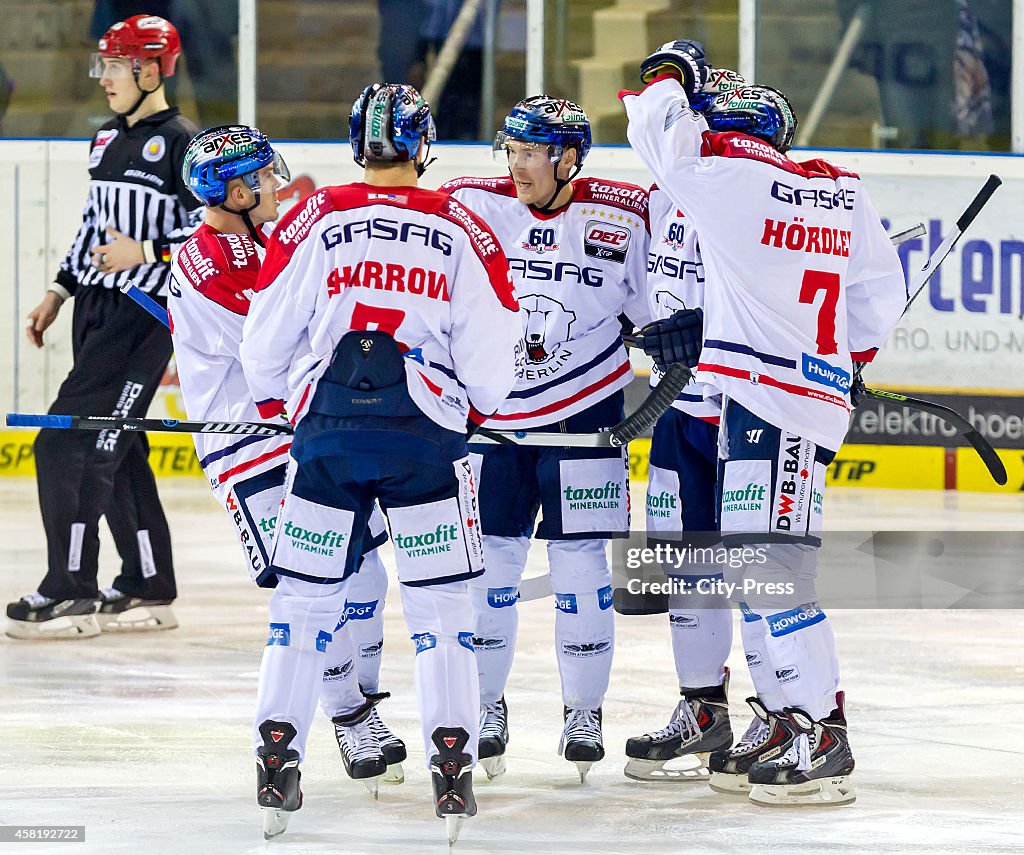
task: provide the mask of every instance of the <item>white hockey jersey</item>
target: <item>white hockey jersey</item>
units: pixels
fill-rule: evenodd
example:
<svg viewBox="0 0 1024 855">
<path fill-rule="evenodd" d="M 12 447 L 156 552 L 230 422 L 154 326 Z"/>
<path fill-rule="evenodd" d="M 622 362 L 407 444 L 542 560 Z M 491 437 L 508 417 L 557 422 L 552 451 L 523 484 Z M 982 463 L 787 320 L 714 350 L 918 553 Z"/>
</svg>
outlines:
<svg viewBox="0 0 1024 855">
<path fill-rule="evenodd" d="M 481 220 L 446 194 L 408 186 L 392 188 L 352 184 L 323 188 L 289 211 L 272 234 L 244 330 L 241 357 L 250 389 L 264 418 L 286 410 L 296 424 L 303 416 L 339 341 L 348 331 L 378 329 L 393 335 L 404 353 L 409 392 L 417 407 L 441 427 L 462 433 L 469 417 L 479 422 L 495 411 L 512 387 L 523 351 L 517 303 L 504 254 L 493 234 Z"/>
<path fill-rule="evenodd" d="M 655 184 L 649 189 L 649 213 L 651 228 L 651 238 L 647 267 L 647 283 L 651 312 L 655 319 L 667 318 L 682 308 L 694 309 L 704 307 L 705 277 L 698 236 L 692 225 L 664 191 Z M 721 396 L 713 386 L 702 381 L 701 371 L 694 371 L 694 377 L 673 403 L 674 408 L 693 416 L 718 424 L 722 407 Z M 652 364 L 651 387 L 657 386 L 664 375 Z"/>
<path fill-rule="evenodd" d="M 681 85 L 672 77 L 660 77 L 640 93 L 620 93 L 629 117 L 628 139 L 673 202 L 693 221 L 699 235 L 708 286 L 705 297 L 705 341 L 699 369 L 707 372 L 715 386 L 760 417 L 834 451 L 840 447 L 848 427 L 852 360 L 868 362 L 900 317 L 908 296 L 900 262 L 857 175 L 821 160 L 795 163 L 763 141 L 738 133 L 711 133 L 704 118 L 690 109 Z"/>
<path fill-rule="evenodd" d="M 552 214 L 541 214 L 518 201 L 511 177 L 499 178 L 460 178 L 442 185 L 440 191 L 450 193 L 487 222 L 497 236 L 507 256 L 518 296 L 528 359 L 522 378 L 487 426 L 505 429 L 523 429 L 549 425 L 582 411 L 627 385 L 634 376 L 621 337 L 620 314 L 624 313 L 638 326 L 652 320 L 645 290 L 648 238 L 647 191 L 634 185 L 594 178 L 575 179 L 572 202 Z"/>
<path fill-rule="evenodd" d="M 186 413 L 189 419 L 219 421 L 261 421 L 261 417 L 251 395 L 243 373 L 239 354 L 242 332 L 264 252 L 248 235 L 220 233 L 204 222 L 173 258 L 168 305 L 174 350 Z M 200 463 L 215 490 L 242 475 L 248 476 L 286 462 L 292 438 L 205 434 L 192 434 Z M 263 233 L 271 232 L 268 224 Z"/>
</svg>

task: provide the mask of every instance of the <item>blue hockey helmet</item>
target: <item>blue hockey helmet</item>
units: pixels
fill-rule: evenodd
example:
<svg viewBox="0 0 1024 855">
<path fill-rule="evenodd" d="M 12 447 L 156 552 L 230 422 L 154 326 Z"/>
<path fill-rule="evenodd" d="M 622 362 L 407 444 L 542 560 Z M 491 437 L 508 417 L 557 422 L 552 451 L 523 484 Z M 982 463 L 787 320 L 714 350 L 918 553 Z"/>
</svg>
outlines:
<svg viewBox="0 0 1024 855">
<path fill-rule="evenodd" d="M 234 178 L 240 178 L 256 194 L 259 205 L 260 181 L 257 173 L 266 166 L 273 165 L 275 174 L 283 184 L 290 180 L 289 170 L 280 154 L 275 151 L 266 137 L 257 128 L 241 125 L 223 125 L 210 128 L 197 135 L 186 148 L 182 168 L 182 179 L 200 202 L 207 206 L 221 206 L 227 198 L 227 183 Z"/>
<path fill-rule="evenodd" d="M 715 96 L 700 110 L 712 131 L 723 132 L 731 131 L 744 133 L 762 139 L 782 153 L 788 150 L 794 138 L 798 121 L 790 103 L 783 94 L 774 88 L 758 85 L 752 85 L 731 89 Z"/>
<path fill-rule="evenodd" d="M 355 162 L 361 166 L 371 163 L 397 163 L 414 161 L 424 141 L 428 147 L 436 138 L 436 128 L 429 106 L 417 90 L 408 84 L 372 84 L 364 89 L 352 106 L 349 123 L 349 137 Z M 422 162 L 418 167 L 418 173 L 426 166 Z"/>
<path fill-rule="evenodd" d="M 568 100 L 541 95 L 535 95 L 518 102 L 504 120 L 502 128 L 496 135 L 492 148 L 495 154 L 504 152 L 508 141 L 512 140 L 549 146 L 548 153 L 550 162 L 557 163 L 566 149 L 573 148 L 577 153 L 577 172 L 591 148 L 592 139 L 589 119 L 580 105 Z"/>
</svg>

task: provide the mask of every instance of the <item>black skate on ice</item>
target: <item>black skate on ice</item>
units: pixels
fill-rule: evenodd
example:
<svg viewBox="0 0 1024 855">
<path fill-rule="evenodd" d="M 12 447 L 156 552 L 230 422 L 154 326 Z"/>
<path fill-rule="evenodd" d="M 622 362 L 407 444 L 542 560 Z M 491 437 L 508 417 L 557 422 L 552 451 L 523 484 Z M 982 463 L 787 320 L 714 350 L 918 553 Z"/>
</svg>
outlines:
<svg viewBox="0 0 1024 855">
<path fill-rule="evenodd" d="M 257 801 L 263 812 L 263 829 L 265 839 L 270 839 L 284 832 L 287 827 L 291 812 L 298 810 L 302 804 L 302 795 L 300 787 L 299 753 L 289 747 L 297 733 L 291 723 L 266 720 L 258 728 L 263 743 L 256 752 L 258 786 Z"/>
<path fill-rule="evenodd" d="M 400 784 L 404 782 L 404 771 L 402 764 L 407 758 L 407 752 L 405 744 L 383 721 L 375 705 L 371 710 L 368 721 L 371 731 L 378 741 L 386 766 L 386 770 L 380 778 L 381 782 L 389 784 Z M 389 692 L 375 693 L 364 693 L 365 696 L 373 700 L 375 704 L 391 696 Z"/>
<path fill-rule="evenodd" d="M 8 605 L 6 634 L 11 638 L 28 640 L 82 639 L 98 636 L 101 630 L 95 615 L 96 605 L 95 598 L 58 600 L 33 592 Z"/>
<path fill-rule="evenodd" d="M 377 736 L 374 732 L 370 720 L 376 704 L 383 696 L 369 696 L 359 708 L 352 713 L 332 718 L 336 737 L 346 771 L 350 778 L 361 781 L 373 797 L 377 800 L 379 780 L 387 772 L 387 764 Z"/>
<path fill-rule="evenodd" d="M 710 773 L 709 785 L 714 791 L 727 794 L 746 795 L 750 790 L 748 771 L 754 763 L 770 761 L 781 756 L 790 746 L 796 733 L 784 713 L 768 711 L 756 696 L 745 699 L 755 714 L 754 719 L 735 747 L 712 752 L 707 762 Z"/>
<path fill-rule="evenodd" d="M 470 736 L 463 728 L 437 727 L 432 734 L 431 739 L 438 752 L 430 757 L 436 816 L 445 818 L 450 848 L 456 842 L 465 819 L 476 815 L 477 807 L 472 786 L 471 758 L 465 751 Z"/>
<path fill-rule="evenodd" d="M 602 732 L 602 710 L 576 709 L 564 707 L 565 724 L 558 752 L 568 760 L 575 763 L 580 779 L 580 783 L 584 783 L 592 765 L 605 757 Z"/>
<path fill-rule="evenodd" d="M 503 697 L 496 702 L 481 704 L 480 719 L 480 736 L 478 746 L 478 759 L 485 771 L 489 780 L 493 780 L 506 772 L 505 752 L 509 739 L 507 706 Z"/>
<path fill-rule="evenodd" d="M 101 630 L 105 632 L 145 631 L 174 629 L 179 625 L 171 605 L 174 599 L 146 599 L 127 595 L 115 588 L 100 589 L 99 607 L 96 618 Z"/>
<path fill-rule="evenodd" d="M 762 806 L 839 805 L 854 802 L 857 794 L 850 780 L 855 764 L 849 743 L 844 708 L 844 692 L 836 692 L 836 707 L 827 718 L 815 722 L 802 709 L 789 707 L 784 711 L 796 734 L 792 744 L 781 758 L 767 762 L 758 762 L 750 767 L 749 778 L 751 786 L 750 801 Z"/>
<path fill-rule="evenodd" d="M 727 689 L 729 676 L 727 669 L 723 685 L 699 689 L 681 689 L 682 696 L 669 723 L 665 728 L 628 740 L 626 746 L 627 763 L 624 772 L 627 777 L 642 781 L 708 781 L 707 761 L 711 752 L 729 748 L 732 744 L 733 736 L 728 712 Z M 683 762 L 667 768 L 666 763 L 681 757 Z"/>
</svg>

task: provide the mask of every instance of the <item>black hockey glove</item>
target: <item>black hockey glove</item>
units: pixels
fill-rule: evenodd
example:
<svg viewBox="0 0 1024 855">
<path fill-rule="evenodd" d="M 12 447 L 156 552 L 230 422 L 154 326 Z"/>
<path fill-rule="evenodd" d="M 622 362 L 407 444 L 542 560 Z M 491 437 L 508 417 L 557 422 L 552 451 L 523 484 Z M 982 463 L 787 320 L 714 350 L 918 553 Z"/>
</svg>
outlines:
<svg viewBox="0 0 1024 855">
<path fill-rule="evenodd" d="M 863 401 L 865 394 L 865 384 L 862 375 L 862 370 L 867 363 L 853 362 L 853 376 L 849 392 L 851 403 L 851 408 L 856 409 Z"/>
<path fill-rule="evenodd" d="M 679 72 L 684 89 L 688 96 L 701 90 L 708 78 L 708 66 L 702 44 L 698 41 L 686 40 L 678 40 L 664 44 L 642 62 L 640 68 L 641 81 L 646 84 L 667 69 L 673 69 Z"/>
<path fill-rule="evenodd" d="M 703 311 L 698 309 L 681 309 L 669 317 L 649 324 L 642 329 L 636 339 L 637 343 L 654 362 L 658 369 L 664 373 L 670 364 L 681 363 L 693 369 L 698 363 L 703 343 Z"/>
</svg>

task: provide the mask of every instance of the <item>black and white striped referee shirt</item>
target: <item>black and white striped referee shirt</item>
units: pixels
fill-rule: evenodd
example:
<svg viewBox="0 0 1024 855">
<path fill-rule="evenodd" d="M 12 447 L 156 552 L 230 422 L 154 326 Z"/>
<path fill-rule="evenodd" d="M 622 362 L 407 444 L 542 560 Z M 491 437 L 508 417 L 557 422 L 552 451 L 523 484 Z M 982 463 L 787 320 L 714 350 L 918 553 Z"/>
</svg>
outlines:
<svg viewBox="0 0 1024 855">
<path fill-rule="evenodd" d="M 180 115 L 178 108 L 172 107 L 140 120 L 131 128 L 121 116 L 102 125 L 92 140 L 89 158 L 90 186 L 82 224 L 51 288 L 66 299 L 81 286 L 99 286 L 114 290 L 130 279 L 142 290 L 154 296 L 165 296 L 172 254 L 195 230 L 202 220 L 204 210 L 182 180 L 181 169 L 185 147 L 199 131 L 195 124 Z M 111 227 L 143 243 L 146 262 L 134 268 L 104 275 L 92 265 L 89 249 L 113 240 L 104 231 Z"/>
</svg>

